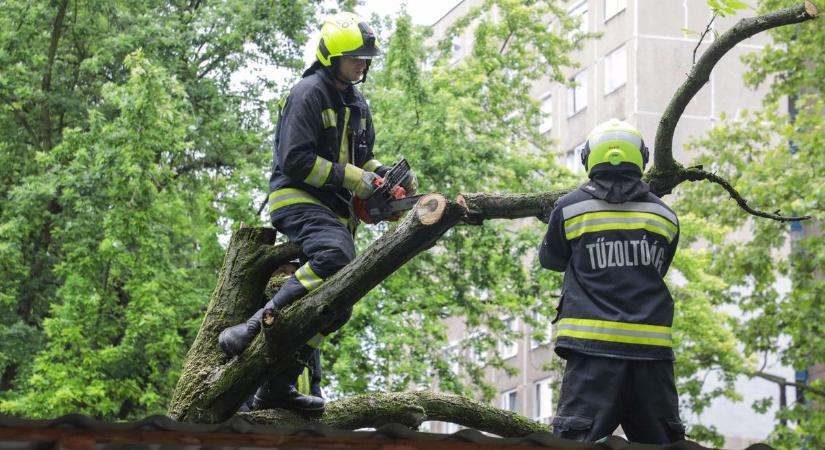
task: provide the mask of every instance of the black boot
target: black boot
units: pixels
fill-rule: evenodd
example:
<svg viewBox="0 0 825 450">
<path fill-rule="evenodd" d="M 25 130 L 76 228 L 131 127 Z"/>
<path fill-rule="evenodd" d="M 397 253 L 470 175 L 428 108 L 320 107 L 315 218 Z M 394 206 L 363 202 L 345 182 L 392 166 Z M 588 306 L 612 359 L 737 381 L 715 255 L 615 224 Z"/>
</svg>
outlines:
<svg viewBox="0 0 825 450">
<path fill-rule="evenodd" d="M 219 335 L 218 340 L 221 348 L 228 356 L 235 356 L 241 354 L 261 330 L 261 322 L 264 309 L 262 308 L 252 315 L 246 322 L 224 329 Z"/>
<path fill-rule="evenodd" d="M 323 398 L 323 392 L 321 388 L 322 372 L 320 356 L 320 351 L 316 348 L 309 361 L 310 377 L 310 391 L 312 395 Z"/>
<path fill-rule="evenodd" d="M 276 408 L 289 410 L 304 413 L 318 414 L 324 412 L 325 402 L 324 398 L 299 393 L 294 384 L 281 380 L 277 383 L 273 378 L 262 385 L 255 394 L 252 406 L 252 410 L 272 409 Z"/>
<path fill-rule="evenodd" d="M 278 408 L 313 414 L 324 412 L 325 401 L 322 397 L 301 394 L 295 386 L 297 379 L 305 369 L 306 364 L 297 359 L 287 368 L 269 379 L 256 391 L 253 401 L 253 410 Z M 315 349 L 307 348 L 311 352 Z M 311 356 L 305 354 L 302 356 Z"/>
</svg>

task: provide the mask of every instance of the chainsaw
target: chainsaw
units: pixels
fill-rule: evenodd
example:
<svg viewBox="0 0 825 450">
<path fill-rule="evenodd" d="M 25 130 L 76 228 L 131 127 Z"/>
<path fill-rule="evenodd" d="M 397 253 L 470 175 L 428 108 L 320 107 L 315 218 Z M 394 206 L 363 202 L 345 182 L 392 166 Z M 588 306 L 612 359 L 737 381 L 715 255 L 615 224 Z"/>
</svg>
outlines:
<svg viewBox="0 0 825 450">
<path fill-rule="evenodd" d="M 365 223 L 372 224 L 387 220 L 398 220 L 401 212 L 409 210 L 413 208 L 421 196 L 407 196 L 405 190 L 401 185 L 411 172 L 408 162 L 402 158 L 382 177 L 375 178 L 373 184 L 376 188 L 372 196 L 365 200 L 354 198 L 354 204 L 356 215 Z"/>
</svg>

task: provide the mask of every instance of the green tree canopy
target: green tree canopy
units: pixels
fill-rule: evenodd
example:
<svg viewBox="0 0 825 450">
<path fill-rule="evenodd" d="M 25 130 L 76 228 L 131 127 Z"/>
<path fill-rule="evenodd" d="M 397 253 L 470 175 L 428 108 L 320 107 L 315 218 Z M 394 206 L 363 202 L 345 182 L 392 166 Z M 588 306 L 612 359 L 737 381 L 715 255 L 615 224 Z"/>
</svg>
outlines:
<svg viewBox="0 0 825 450">
<path fill-rule="evenodd" d="M 54 416 L 75 411 L 110 418 L 138 417 L 163 411 L 182 357 L 200 318 L 223 254 L 218 240 L 232 222 L 254 220 L 253 196 L 261 188 L 260 173 L 269 164 L 268 123 L 260 93 L 274 82 L 261 80 L 233 84 L 231 76 L 249 64 L 258 63 L 296 69 L 315 8 L 311 2 L 188 1 L 104 2 L 37 2 L 4 0 L 0 31 L 0 233 L 0 411 L 33 416 Z"/>
</svg>

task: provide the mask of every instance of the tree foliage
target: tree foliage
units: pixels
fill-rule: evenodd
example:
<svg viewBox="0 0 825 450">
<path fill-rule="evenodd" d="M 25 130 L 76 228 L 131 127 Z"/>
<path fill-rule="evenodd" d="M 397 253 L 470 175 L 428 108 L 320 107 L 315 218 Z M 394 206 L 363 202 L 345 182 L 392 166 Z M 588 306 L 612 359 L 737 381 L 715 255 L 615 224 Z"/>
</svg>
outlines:
<svg viewBox="0 0 825 450">
<path fill-rule="evenodd" d="M 825 51 L 822 47 L 825 32 L 820 23 L 813 22 L 771 30 L 772 44 L 744 59 L 751 66 L 745 82 L 754 87 L 767 86 L 768 92 L 761 110 L 743 112 L 735 117 L 722 117 L 721 124 L 691 145 L 704 155 L 697 161 L 729 181 L 750 202 L 768 211 L 781 210 L 787 214 L 810 214 L 814 220 L 790 224 L 754 219 L 727 201 L 728 196 L 721 189 L 703 184 L 685 187 L 677 207 L 703 217 L 712 217 L 714 221 L 690 234 L 693 238 L 706 240 L 710 258 L 706 267 L 706 272 L 725 281 L 720 287 L 717 308 L 734 305 L 740 313 L 730 324 L 740 351 L 746 355 L 760 356 L 769 353 L 778 355 L 782 363 L 797 370 L 803 370 L 825 360 L 823 303 L 825 284 L 821 271 L 825 255 L 820 225 L 824 217 L 825 129 L 822 78 L 825 74 Z M 779 415 L 790 420 L 790 425 L 777 427 L 771 440 L 780 448 L 819 448 L 825 446 L 825 416 L 821 407 L 824 398 L 809 392 L 805 403 L 793 403 Z M 760 11 L 770 11 L 793 4 L 786 1 L 767 0 L 760 2 Z M 749 236 L 729 238 L 736 229 L 749 230 Z M 747 368 L 748 373 L 761 370 L 758 357 Z M 788 113 L 790 97 L 796 111 Z M 759 401 L 755 408 L 763 407 L 765 403 Z M 823 386 L 820 379 L 813 386 Z"/>
<path fill-rule="evenodd" d="M 268 110 L 262 92 L 284 87 L 265 77 L 233 82 L 234 75 L 257 63 L 298 70 L 300 50 L 315 14 L 326 12 L 313 1 L 10 2 L 0 17 L 0 248 L 0 412 L 43 418 L 75 411 L 99 417 L 125 419 L 163 411 L 184 354 L 203 315 L 224 252 L 220 240 L 235 222 L 258 222 L 255 212 L 270 162 Z M 540 107 L 530 96 L 531 82 L 543 76 L 565 84 L 564 69 L 574 66 L 569 54 L 594 35 L 580 34 L 561 2 L 487 0 L 453 25 L 439 43 L 402 13 L 382 39 L 385 55 L 377 61 L 364 88 L 372 107 L 378 132 L 376 153 L 386 164 L 405 156 L 419 175 L 422 190 L 454 194 L 474 191 L 539 192 L 575 186 L 582 181 L 555 164 L 554 145 L 539 134 Z M 499 342 L 521 338 L 507 327 L 507 318 L 526 320 L 540 338 L 559 294 L 560 275 L 539 269 L 532 256 L 545 228 L 538 220 L 524 220 L 454 228 L 435 248 L 416 257 L 357 304 L 352 320 L 325 345 L 324 358 L 336 397 L 371 390 L 403 390 L 438 377 L 440 389 L 489 400 L 495 392 L 483 379 L 490 367 L 513 373 L 497 351 Z M 718 396 L 738 399 L 732 381 L 757 368 L 754 355 L 779 349 L 785 363 L 801 368 L 823 359 L 821 315 L 823 247 L 815 235 L 797 238 L 788 252 L 788 228 L 775 222 L 749 219 L 708 183 L 679 188 L 682 238 L 670 282 L 676 299 L 675 336 L 679 387 L 685 410 L 700 413 Z M 751 84 L 771 83 L 765 110 L 728 121 L 694 144 L 705 151 L 704 164 L 732 181 L 745 197 L 766 209 L 791 208 L 822 218 L 822 59 L 823 30 L 814 23 L 774 30 L 775 44 L 751 58 Z M 776 430 L 777 443 L 822 442 L 825 417 L 810 403 L 782 412 L 797 425 Z M 446 318 L 458 318 L 472 335 L 447 354 Z M 793 93 L 799 112 L 790 125 L 778 102 Z M 451 44 L 456 36 L 472 36 L 472 47 L 457 59 Z M 361 228 L 358 244 L 362 249 L 387 226 Z M 723 13 L 734 14 L 742 2 L 722 0 L 709 3 Z M 692 438 L 720 440 L 712 428 L 693 427 Z M 711 390 L 704 382 L 709 371 L 721 373 L 721 383 Z M 745 226 L 753 237 L 732 242 L 728 235 Z M 775 281 L 783 277 L 791 280 L 790 292 L 778 292 Z M 774 11 L 786 2 L 765 0 L 761 8 Z M 689 245 L 700 238 L 707 245 L 700 251 Z M 742 314 L 729 314 L 734 304 Z"/>
<path fill-rule="evenodd" d="M 222 257 L 219 238 L 232 222 L 253 220 L 252 196 L 260 186 L 260 169 L 268 164 L 266 105 L 258 99 L 267 84 L 259 80 L 234 87 L 230 76 L 248 64 L 263 63 L 296 68 L 313 10 L 310 2 L 98 2 L 39 2 L 5 1 L 0 22 L 0 175 L 0 367 L 0 411 L 36 417 L 78 412 L 109 418 L 139 417 L 163 411 L 183 354 L 197 326 Z"/>
<path fill-rule="evenodd" d="M 536 101 L 529 97 L 529 82 L 549 74 L 562 82 L 562 69 L 573 64 L 568 55 L 585 35 L 571 41 L 564 37 L 575 25 L 562 7 L 551 2 L 486 1 L 452 26 L 441 42 L 427 42 L 428 29 L 411 26 L 409 15 L 401 14 L 378 67 L 372 70 L 365 91 L 376 119 L 377 155 L 387 163 L 402 156 L 408 159 L 420 178 L 421 190 L 443 192 L 450 198 L 461 192 L 491 191 L 538 192 L 573 184 L 573 178 L 555 165 L 550 143 L 536 131 L 541 117 Z M 497 350 L 500 341 L 519 339 L 522 335 L 507 330 L 506 318 L 521 318 L 543 329 L 553 312 L 552 299 L 558 295 L 559 278 L 525 264 L 543 234 L 543 225 L 536 220 L 514 225 L 508 222 L 485 223 L 484 227 L 461 227 L 453 230 L 431 251 L 419 255 L 357 304 L 353 318 L 325 349 L 327 364 L 333 368 L 336 393 L 351 394 L 369 389 L 400 390 L 428 383 L 437 375 L 441 389 L 489 400 L 495 391 L 484 378 L 484 366 L 504 368 L 512 373 L 515 369 L 506 367 Z M 448 343 L 444 318 L 459 318 L 474 338 L 458 343 Z M 472 36 L 472 46 L 461 59 L 446 44 L 459 35 Z M 360 229 L 362 247 L 386 228 Z M 537 323 L 533 312 L 542 313 L 545 323 Z M 454 344 L 453 352 L 443 351 Z M 461 366 L 461 375 L 452 369 Z"/>
</svg>

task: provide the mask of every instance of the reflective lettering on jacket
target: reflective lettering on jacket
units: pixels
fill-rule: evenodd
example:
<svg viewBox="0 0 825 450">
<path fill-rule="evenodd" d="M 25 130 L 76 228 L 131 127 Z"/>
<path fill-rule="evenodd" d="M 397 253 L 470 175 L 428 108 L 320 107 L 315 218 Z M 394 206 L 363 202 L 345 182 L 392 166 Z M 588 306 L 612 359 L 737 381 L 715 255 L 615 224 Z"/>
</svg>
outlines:
<svg viewBox="0 0 825 450">
<path fill-rule="evenodd" d="M 632 359 L 673 359 L 672 346 L 673 301 L 664 280 L 678 244 L 679 226 L 676 214 L 654 194 L 646 193 L 625 203 L 610 203 L 595 197 L 586 190 L 578 189 L 560 198 L 551 214 L 547 231 L 539 252 L 539 259 L 543 267 L 565 272 L 557 319 L 556 350 L 563 358 L 567 351 Z"/>
</svg>

